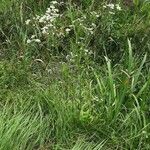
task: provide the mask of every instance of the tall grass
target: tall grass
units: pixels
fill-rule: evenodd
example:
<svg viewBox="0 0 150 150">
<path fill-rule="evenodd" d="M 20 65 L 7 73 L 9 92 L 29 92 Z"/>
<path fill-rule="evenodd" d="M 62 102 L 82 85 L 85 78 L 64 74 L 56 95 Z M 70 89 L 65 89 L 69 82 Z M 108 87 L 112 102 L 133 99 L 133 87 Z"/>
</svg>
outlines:
<svg viewBox="0 0 150 150">
<path fill-rule="evenodd" d="M 2 20 L 0 24 L 0 126 L 0 150 L 20 150 L 30 150 L 34 149 L 43 150 L 53 149 L 92 150 L 108 149 L 113 150 L 133 149 L 146 150 L 150 149 L 149 139 L 150 141 L 150 105 L 149 101 L 150 93 L 149 48 L 149 9 L 149 2 L 142 3 L 135 1 L 131 8 L 124 6 L 122 2 L 118 1 L 121 11 L 116 9 L 111 10 L 111 13 L 106 1 L 100 2 L 91 0 L 79 2 L 66 1 L 58 7 L 63 18 L 56 18 L 55 23 L 56 30 L 51 30 L 57 35 L 62 32 L 63 36 L 55 36 L 51 34 L 43 36 L 40 29 L 42 25 L 37 22 L 36 27 L 26 25 L 25 21 L 33 18 L 36 14 L 43 15 L 49 4 L 49 1 L 42 1 L 37 2 L 27 1 L 15 1 L 3 1 L 0 5 L 0 19 Z M 26 43 L 34 33 L 41 42 Z M 66 33 L 66 28 L 69 29 Z"/>
</svg>

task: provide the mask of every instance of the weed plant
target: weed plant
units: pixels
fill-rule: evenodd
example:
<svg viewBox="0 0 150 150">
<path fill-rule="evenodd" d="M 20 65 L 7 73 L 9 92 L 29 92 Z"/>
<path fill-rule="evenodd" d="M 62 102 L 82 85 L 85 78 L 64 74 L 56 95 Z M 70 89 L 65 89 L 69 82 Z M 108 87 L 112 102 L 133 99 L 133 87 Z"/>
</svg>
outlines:
<svg viewBox="0 0 150 150">
<path fill-rule="evenodd" d="M 150 60 L 150 5 L 149 1 L 134 0 L 130 3 L 126 1 L 121 1 L 112 2 L 104 0 L 76 0 L 53 1 L 43 0 L 36 1 L 26 0 L 0 0 L 0 107 L 0 150 L 71 150 L 139 150 L 150 150 L 150 144 Z"/>
</svg>

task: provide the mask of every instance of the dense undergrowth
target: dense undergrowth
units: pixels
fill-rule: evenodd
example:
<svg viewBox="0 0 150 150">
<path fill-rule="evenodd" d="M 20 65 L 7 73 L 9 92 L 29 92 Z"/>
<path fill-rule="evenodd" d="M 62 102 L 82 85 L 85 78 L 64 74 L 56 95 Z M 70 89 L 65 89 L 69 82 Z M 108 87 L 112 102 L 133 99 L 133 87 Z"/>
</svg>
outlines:
<svg viewBox="0 0 150 150">
<path fill-rule="evenodd" d="M 0 5 L 0 109 L 0 150 L 47 150 L 55 149 L 59 150 L 63 149 L 82 150 L 112 150 L 116 149 L 121 150 L 150 150 L 150 100 L 150 37 L 150 5 L 149 1 L 141 1 L 135 0 L 131 3 L 123 3 L 126 1 L 118 1 L 114 4 L 107 1 L 94 0 L 72 1 L 55 1 L 41 0 L 37 1 L 25 0 L 1 0 Z"/>
</svg>

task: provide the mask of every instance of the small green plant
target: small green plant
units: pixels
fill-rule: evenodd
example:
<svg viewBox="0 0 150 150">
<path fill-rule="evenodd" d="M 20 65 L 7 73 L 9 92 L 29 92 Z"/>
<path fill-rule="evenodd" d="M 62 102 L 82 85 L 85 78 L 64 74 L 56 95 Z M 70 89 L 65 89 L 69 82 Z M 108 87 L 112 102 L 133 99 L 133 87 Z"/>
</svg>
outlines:
<svg viewBox="0 0 150 150">
<path fill-rule="evenodd" d="M 11 2 L 2 0 L 0 4 L 0 150 L 50 150 L 59 150 L 63 149 L 82 150 L 131 149 L 150 150 L 150 130 L 150 104 L 149 100 L 150 96 L 150 65 L 149 58 L 150 42 L 149 1 L 133 1 L 134 5 L 128 6 L 121 1 L 113 2 L 94 0 L 72 1 L 68 0 L 62 1 L 55 1 L 41 0 L 37 1 L 25 0 L 12 0 Z"/>
</svg>

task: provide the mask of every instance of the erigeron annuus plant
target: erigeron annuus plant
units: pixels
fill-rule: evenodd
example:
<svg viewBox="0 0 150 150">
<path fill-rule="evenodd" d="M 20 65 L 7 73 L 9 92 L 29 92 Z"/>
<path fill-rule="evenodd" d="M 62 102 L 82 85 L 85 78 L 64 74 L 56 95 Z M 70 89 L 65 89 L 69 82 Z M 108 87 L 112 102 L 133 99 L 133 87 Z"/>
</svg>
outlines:
<svg viewBox="0 0 150 150">
<path fill-rule="evenodd" d="M 90 38 L 92 38 L 97 27 L 97 23 L 96 23 L 99 17 L 100 16 L 98 12 L 94 11 L 89 12 L 85 12 L 79 11 L 80 12 L 75 12 L 71 19 L 71 24 L 74 28 L 74 30 L 76 37 L 75 36 L 76 40 L 77 45 L 78 44 L 82 43 L 82 47 L 84 43 L 86 48 L 87 44 L 88 43 Z"/>
<path fill-rule="evenodd" d="M 121 11 L 122 9 L 120 5 L 118 4 L 108 3 L 110 4 L 103 5 L 103 8 L 109 10 L 108 12 L 110 13 L 108 14 L 115 15 L 116 11 Z"/>
<path fill-rule="evenodd" d="M 84 13 L 81 11 L 77 11 L 73 12 L 73 10 L 68 10 L 70 6 L 67 6 L 68 9 L 62 12 L 59 10 L 60 6 L 63 3 L 59 3 L 56 1 L 52 1 L 51 3 L 50 1 L 50 6 L 48 7 L 43 15 L 36 15 L 32 18 L 25 21 L 27 27 L 30 28 L 32 33 L 27 40 L 27 44 L 32 45 L 32 43 L 38 43 L 38 44 L 46 46 L 48 49 L 53 51 L 58 50 L 59 53 L 59 47 L 63 47 L 63 51 L 65 48 L 65 51 L 69 50 L 66 55 L 70 55 L 71 52 L 75 53 L 75 55 L 83 55 L 83 54 L 87 55 L 87 56 L 92 54 L 88 47 L 91 39 L 92 38 L 97 27 L 96 23 L 99 17 L 100 16 L 98 12 L 94 11 Z M 78 46 L 77 50 L 73 51 L 71 47 L 71 42 L 73 42 L 75 41 Z M 73 17 L 69 16 L 73 13 Z"/>
<path fill-rule="evenodd" d="M 67 29 L 63 31 L 65 32 L 60 32 L 60 29 L 59 29 L 57 24 L 56 23 L 58 19 L 62 19 L 60 18 L 64 15 L 62 14 L 60 14 L 59 9 L 57 7 L 63 3 L 59 3 L 56 1 L 52 1 L 51 3 L 50 1 L 50 5 L 47 9 L 45 13 L 46 14 L 41 15 L 37 15 L 31 19 L 27 19 L 25 22 L 28 27 L 30 24 L 34 31 L 35 30 L 37 34 L 35 34 L 31 35 L 29 39 L 27 39 L 27 42 L 28 44 L 34 42 L 40 43 L 42 38 L 44 37 L 46 39 L 48 37 L 58 37 L 63 36 L 71 30 Z"/>
<path fill-rule="evenodd" d="M 101 18 L 103 22 L 102 24 L 108 29 L 107 31 L 111 32 L 113 28 L 117 28 L 115 27 L 119 28 L 122 22 L 119 21 L 121 21 L 123 16 L 124 16 L 125 10 L 119 5 L 121 4 L 116 4 L 111 3 L 103 5 L 102 12 L 103 10 L 103 13 L 102 18 Z M 116 33 L 115 31 L 114 33 Z"/>
<path fill-rule="evenodd" d="M 25 21 L 26 25 L 32 25 L 32 27 L 36 27 L 38 25 L 40 30 L 43 35 L 47 35 L 51 34 L 49 33 L 51 29 L 53 30 L 53 34 L 55 34 L 56 28 L 58 31 L 56 24 L 57 19 L 60 19 L 62 23 L 64 20 L 68 18 L 64 15 L 66 14 L 60 14 L 59 9 L 56 7 L 62 4 L 62 2 L 60 3 L 56 2 L 58 1 L 53 1 L 50 3 L 50 7 L 48 7 L 44 15 L 37 15 L 31 19 L 28 19 Z M 88 30 L 91 34 L 92 32 L 90 31 L 94 30 L 94 29 L 96 26 L 92 21 L 90 26 L 89 24 L 86 24 L 86 21 L 90 18 L 88 17 L 95 16 L 97 19 L 99 16 L 100 15 L 96 12 L 95 11 L 91 12 L 91 16 L 87 15 L 89 14 L 79 17 L 66 25 L 66 27 L 61 27 L 64 28 L 64 31 L 69 32 L 72 30 L 75 24 L 76 23 L 84 28 L 87 33 Z M 60 29 L 59 30 L 60 32 Z"/>
<path fill-rule="evenodd" d="M 75 12 L 73 16 L 70 16 L 71 20 L 72 19 L 70 23 L 72 24 L 70 25 L 74 27 L 75 36 L 75 40 L 77 47 L 74 53 L 80 56 L 85 58 L 85 57 L 92 56 L 90 55 L 94 53 L 92 52 L 94 51 L 90 50 L 90 42 L 93 37 L 95 32 L 97 28 L 97 20 L 98 20 L 100 16 L 98 12 L 94 11 L 84 13 L 81 11 L 77 12 Z M 75 56 L 74 58 L 76 58 Z"/>
</svg>

